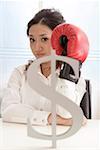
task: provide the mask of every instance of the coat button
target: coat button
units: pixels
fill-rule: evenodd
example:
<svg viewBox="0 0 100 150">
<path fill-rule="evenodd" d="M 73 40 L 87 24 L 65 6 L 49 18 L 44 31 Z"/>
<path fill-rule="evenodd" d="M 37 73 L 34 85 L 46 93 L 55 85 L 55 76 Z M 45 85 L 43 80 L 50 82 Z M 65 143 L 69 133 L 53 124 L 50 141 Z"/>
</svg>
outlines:
<svg viewBox="0 0 100 150">
<path fill-rule="evenodd" d="M 46 120 L 42 120 L 43 124 L 45 121 Z"/>
<path fill-rule="evenodd" d="M 37 119 L 35 118 L 32 120 L 37 121 Z"/>
</svg>

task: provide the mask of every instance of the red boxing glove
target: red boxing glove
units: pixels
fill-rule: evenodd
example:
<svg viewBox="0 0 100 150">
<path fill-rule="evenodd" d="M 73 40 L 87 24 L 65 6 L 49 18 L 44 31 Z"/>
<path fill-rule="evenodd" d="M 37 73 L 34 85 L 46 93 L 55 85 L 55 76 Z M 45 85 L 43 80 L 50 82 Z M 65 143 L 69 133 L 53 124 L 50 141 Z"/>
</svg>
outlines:
<svg viewBox="0 0 100 150">
<path fill-rule="evenodd" d="M 66 50 L 66 54 L 67 56 L 78 60 L 82 62 L 83 63 L 87 57 L 88 53 L 89 45 L 88 39 L 85 33 L 79 28 L 71 24 L 64 24 L 66 23 L 58 25 L 56 28 L 55 27 L 52 33 L 51 39 L 51 43 L 54 50 L 56 50 L 56 54 L 58 55 L 62 55 L 62 53 L 65 47 L 61 43 L 61 39 L 62 37 L 66 37 L 65 42 L 67 42 Z"/>
</svg>

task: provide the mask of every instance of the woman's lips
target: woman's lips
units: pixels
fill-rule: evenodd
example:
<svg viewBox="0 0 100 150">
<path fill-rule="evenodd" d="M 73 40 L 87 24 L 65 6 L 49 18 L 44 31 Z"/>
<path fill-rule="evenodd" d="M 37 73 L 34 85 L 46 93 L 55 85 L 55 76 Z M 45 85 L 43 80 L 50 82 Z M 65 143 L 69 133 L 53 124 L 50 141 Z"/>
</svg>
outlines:
<svg viewBox="0 0 100 150">
<path fill-rule="evenodd" d="M 37 58 L 45 56 L 45 54 L 39 53 L 41 54 L 36 54 L 36 57 L 39 57 Z"/>
</svg>

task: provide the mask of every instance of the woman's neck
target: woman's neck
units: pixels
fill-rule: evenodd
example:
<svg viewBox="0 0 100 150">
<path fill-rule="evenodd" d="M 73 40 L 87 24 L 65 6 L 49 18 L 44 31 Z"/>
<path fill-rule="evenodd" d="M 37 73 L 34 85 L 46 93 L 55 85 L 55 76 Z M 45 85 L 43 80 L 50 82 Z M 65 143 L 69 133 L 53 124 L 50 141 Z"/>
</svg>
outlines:
<svg viewBox="0 0 100 150">
<path fill-rule="evenodd" d="M 49 62 L 45 62 L 47 63 L 42 63 L 40 67 L 41 67 L 41 71 L 43 75 L 47 78 L 51 73 L 51 63 Z"/>
</svg>

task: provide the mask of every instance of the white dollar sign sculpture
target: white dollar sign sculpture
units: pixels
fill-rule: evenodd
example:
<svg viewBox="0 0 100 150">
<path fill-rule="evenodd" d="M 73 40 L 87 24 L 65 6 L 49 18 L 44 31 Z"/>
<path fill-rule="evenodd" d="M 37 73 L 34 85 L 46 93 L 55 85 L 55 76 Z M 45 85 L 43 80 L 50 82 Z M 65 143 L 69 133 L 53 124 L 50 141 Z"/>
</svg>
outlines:
<svg viewBox="0 0 100 150">
<path fill-rule="evenodd" d="M 76 104 L 73 102 L 68 98 L 62 95 L 55 90 L 56 82 L 55 72 L 56 60 L 62 61 L 67 63 L 70 64 L 73 69 L 75 73 L 75 77 L 78 78 L 79 74 L 78 73 L 79 62 L 78 61 L 64 56 L 60 56 L 56 55 L 54 50 L 53 49 L 50 56 L 46 56 L 38 59 L 33 62 L 29 67 L 28 71 L 27 72 L 27 80 L 31 88 L 43 96 L 50 100 L 51 100 L 52 106 L 52 135 L 48 135 L 42 134 L 33 129 L 31 122 L 32 117 L 31 115 L 28 119 L 28 123 L 27 130 L 28 136 L 34 137 L 36 138 L 48 140 L 52 140 L 52 147 L 56 147 L 56 140 L 66 138 L 73 135 L 74 134 L 80 129 L 82 125 L 83 115 L 81 108 Z M 68 111 L 72 115 L 73 123 L 71 127 L 65 132 L 62 134 L 56 135 L 56 104 L 58 104 L 60 105 Z M 51 61 L 51 72 L 52 76 L 51 81 L 51 85 L 49 88 L 47 85 L 43 84 L 43 82 L 39 80 L 38 71 L 39 65 L 44 62 L 48 62 L 46 61 Z"/>
</svg>

